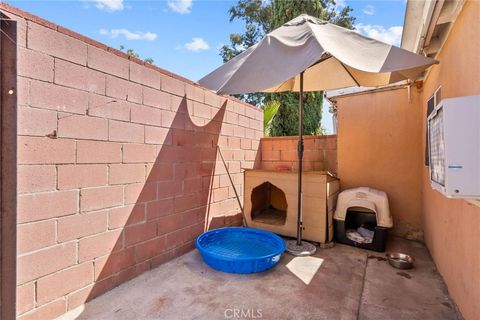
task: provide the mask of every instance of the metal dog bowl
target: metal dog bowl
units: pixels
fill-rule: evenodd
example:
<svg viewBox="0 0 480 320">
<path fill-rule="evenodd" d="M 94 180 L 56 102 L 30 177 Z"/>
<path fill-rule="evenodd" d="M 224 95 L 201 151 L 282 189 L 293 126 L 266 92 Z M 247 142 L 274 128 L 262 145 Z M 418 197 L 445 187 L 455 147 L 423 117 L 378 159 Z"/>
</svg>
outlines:
<svg viewBox="0 0 480 320">
<path fill-rule="evenodd" d="M 414 259 L 410 256 L 406 254 L 400 253 L 388 253 L 386 255 L 388 259 L 389 264 L 394 267 L 400 269 L 409 269 L 413 267 L 413 263 Z"/>
</svg>

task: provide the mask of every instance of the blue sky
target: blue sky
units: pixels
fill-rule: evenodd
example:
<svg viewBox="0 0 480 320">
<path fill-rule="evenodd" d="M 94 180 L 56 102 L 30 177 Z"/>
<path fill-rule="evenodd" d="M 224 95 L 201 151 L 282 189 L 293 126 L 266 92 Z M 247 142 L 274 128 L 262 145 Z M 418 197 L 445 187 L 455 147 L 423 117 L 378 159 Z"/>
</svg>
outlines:
<svg viewBox="0 0 480 320">
<path fill-rule="evenodd" d="M 142 58 L 151 57 L 158 66 L 196 81 L 223 63 L 219 53 L 219 47 L 223 44 L 229 43 L 229 34 L 242 32 L 244 25 L 240 22 L 229 22 L 228 10 L 237 1 L 217 0 L 175 0 L 153 1 L 116 0 L 38 1 L 6 1 L 27 11 L 113 47 L 118 48 L 122 45 L 135 50 Z M 356 24 L 358 31 L 383 41 L 399 45 L 406 3 L 406 0 L 368 1 L 338 0 L 337 7 L 348 5 L 354 9 L 353 14 L 357 19 Z M 325 119 L 323 126 L 331 132 L 331 121 L 325 105 L 324 110 Z"/>
</svg>

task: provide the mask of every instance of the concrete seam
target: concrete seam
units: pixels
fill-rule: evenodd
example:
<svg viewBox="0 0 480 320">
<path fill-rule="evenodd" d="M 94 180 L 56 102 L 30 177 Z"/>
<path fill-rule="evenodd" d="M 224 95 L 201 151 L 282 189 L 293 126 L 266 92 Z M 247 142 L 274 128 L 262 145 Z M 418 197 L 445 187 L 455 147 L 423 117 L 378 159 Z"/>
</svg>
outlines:
<svg viewBox="0 0 480 320">
<path fill-rule="evenodd" d="M 366 273 L 369 259 L 368 260 L 368 255 L 365 255 L 365 266 L 363 272 L 362 282 L 361 293 L 359 299 L 359 303 L 357 311 L 356 319 L 359 320 L 360 318 L 360 314 L 363 298 L 363 294 L 365 286 Z"/>
</svg>

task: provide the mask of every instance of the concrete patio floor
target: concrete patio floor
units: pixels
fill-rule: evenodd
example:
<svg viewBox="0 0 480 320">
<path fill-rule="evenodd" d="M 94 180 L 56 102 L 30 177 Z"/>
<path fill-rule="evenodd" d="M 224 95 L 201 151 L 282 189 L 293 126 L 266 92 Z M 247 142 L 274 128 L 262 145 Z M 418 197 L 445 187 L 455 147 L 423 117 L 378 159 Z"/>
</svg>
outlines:
<svg viewBox="0 0 480 320">
<path fill-rule="evenodd" d="M 332 249 L 318 249 L 315 257 L 322 258 L 323 262 L 310 283 L 306 285 L 285 266 L 294 258 L 288 254 L 284 254 L 279 265 L 272 270 L 260 274 L 246 275 L 226 274 L 212 269 L 203 263 L 199 253 L 195 250 L 142 275 L 89 302 L 84 306 L 65 315 L 63 319 L 286 319 L 396 319 L 422 319 L 457 319 L 456 313 L 445 286 L 434 265 L 426 248 L 421 243 L 395 238 L 391 238 L 386 250 L 406 252 L 415 258 L 415 269 L 402 271 L 390 267 L 383 254 L 337 244 Z"/>
</svg>

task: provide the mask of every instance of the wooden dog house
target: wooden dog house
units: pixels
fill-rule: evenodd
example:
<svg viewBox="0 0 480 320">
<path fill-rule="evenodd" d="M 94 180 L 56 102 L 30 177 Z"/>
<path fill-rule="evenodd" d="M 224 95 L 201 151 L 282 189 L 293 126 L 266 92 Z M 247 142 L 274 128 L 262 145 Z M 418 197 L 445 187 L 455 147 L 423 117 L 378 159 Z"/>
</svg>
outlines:
<svg viewBox="0 0 480 320">
<path fill-rule="evenodd" d="M 292 237 L 296 237 L 297 209 L 297 173 L 292 171 L 246 170 L 244 177 L 244 210 L 248 226 L 266 230 L 282 235 Z M 318 171 L 310 171 L 303 174 L 303 239 L 321 243 L 325 243 L 333 240 L 333 219 L 339 187 L 339 180 L 324 172 Z"/>
</svg>

